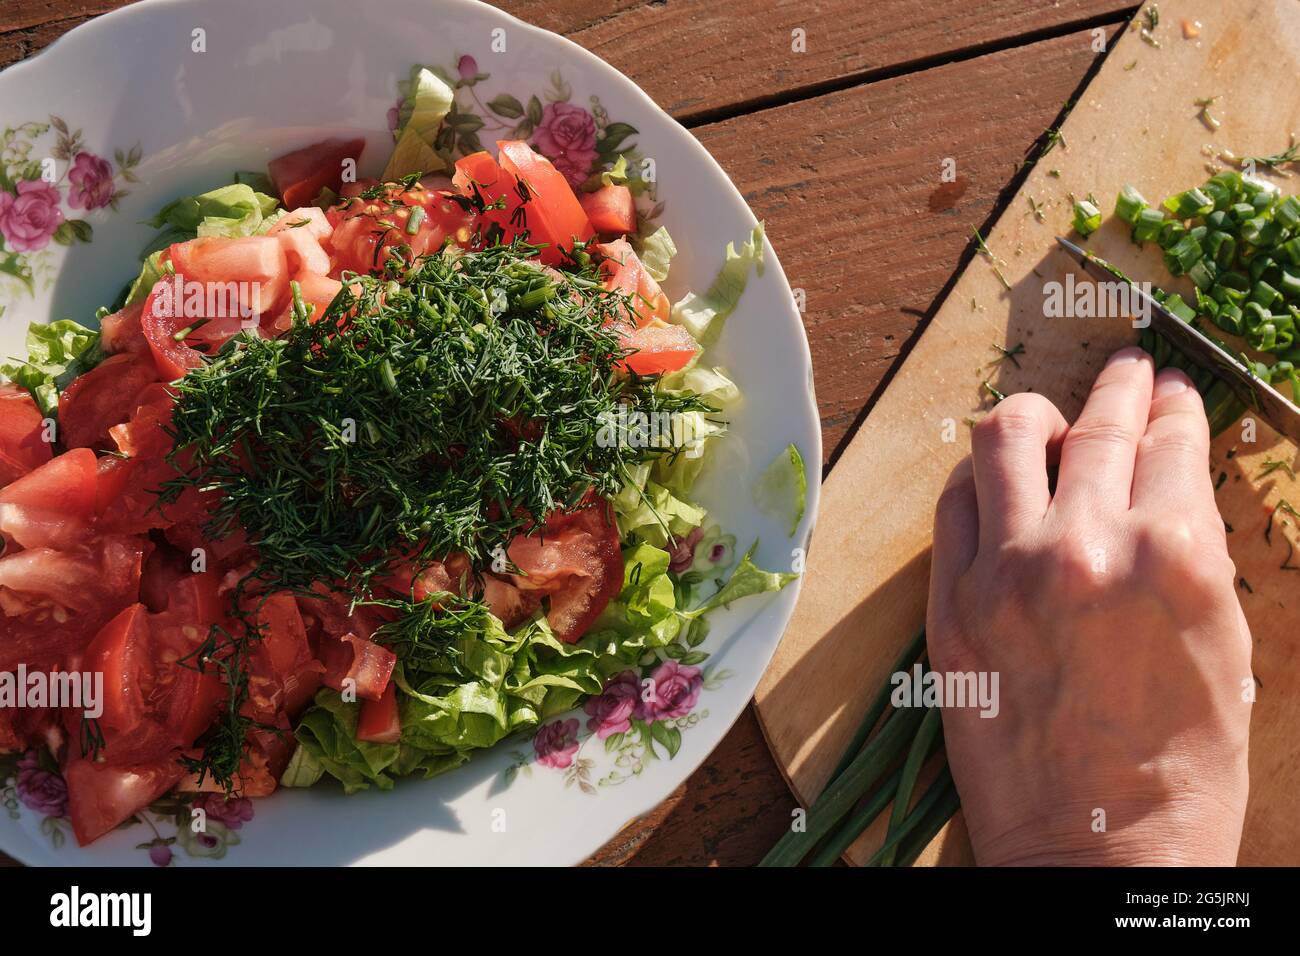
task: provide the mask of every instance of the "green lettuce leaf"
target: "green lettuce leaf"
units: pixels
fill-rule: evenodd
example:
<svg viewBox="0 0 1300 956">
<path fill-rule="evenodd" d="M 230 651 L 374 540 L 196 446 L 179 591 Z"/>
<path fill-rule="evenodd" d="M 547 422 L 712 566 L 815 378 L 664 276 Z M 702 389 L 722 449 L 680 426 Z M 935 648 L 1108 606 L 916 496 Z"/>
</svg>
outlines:
<svg viewBox="0 0 1300 956">
<path fill-rule="evenodd" d="M 738 253 L 732 242 L 727 245 L 724 264 L 708 291 L 702 295 L 689 293 L 672 306 L 672 319 L 687 328 L 700 344 L 708 345 L 716 340 L 728 316 L 734 311 L 747 284 L 751 265 L 760 276 L 764 267 L 763 258 L 764 224 L 759 222 Z"/>
<path fill-rule="evenodd" d="M 145 258 L 139 275 L 131 285 L 124 302 L 124 306 L 129 306 L 145 300 L 156 283 L 162 278 L 164 273 L 161 259 L 164 250 L 158 250 Z"/>
<path fill-rule="evenodd" d="M 295 731 L 309 768 L 313 760 L 351 792 L 372 786 L 388 789 L 395 778 L 417 772 L 430 776 L 450 770 L 467 760 L 473 751 L 489 747 L 511 734 L 531 728 L 551 716 L 572 709 L 581 699 L 601 691 L 606 678 L 627 664 L 615 656 L 617 642 L 593 633 L 575 644 L 560 643 L 540 614 L 509 635 L 497 619 L 484 610 L 475 624 L 468 627 L 437 663 L 412 672 L 400 666 L 396 674 L 403 736 L 397 745 L 357 743 L 354 737 L 359 704 L 345 703 L 337 692 L 322 689 Z"/>
<path fill-rule="evenodd" d="M 615 500 L 614 508 L 621 538 L 625 540 L 633 534 L 658 548 L 666 547 L 669 536 L 683 537 L 704 522 L 708 512 L 701 508 L 677 497 L 667 488 L 648 479 L 639 494 L 620 495 Z"/>
<path fill-rule="evenodd" d="M 676 255 L 677 249 L 666 228 L 661 226 L 639 242 L 638 254 L 643 265 L 652 278 L 661 283 L 667 279 L 672 258 Z"/>
<path fill-rule="evenodd" d="M 682 625 L 677 606 L 677 592 L 668 573 L 671 558 L 667 551 L 644 543 L 624 549 L 624 586 L 617 598 L 611 603 L 593 625 L 593 639 L 607 642 L 607 656 L 630 663 L 636 661 L 645 651 L 666 646 L 678 638 Z"/>
<path fill-rule="evenodd" d="M 166 245 L 198 236 L 240 237 L 256 234 L 264 219 L 276 210 L 278 203 L 274 197 L 255 191 L 248 183 L 236 182 L 198 195 L 182 197 L 165 206 L 148 224 L 164 230 L 169 239 Z"/>
<path fill-rule="evenodd" d="M 803 516 L 806 505 L 807 483 L 803 458 L 796 445 L 790 444 L 777 455 L 762 474 L 753 489 L 753 499 L 762 512 L 784 518 L 789 527 L 788 536 L 794 535 Z"/>
<path fill-rule="evenodd" d="M 445 164 L 434 148 L 436 138 L 442 123 L 452 108 L 454 95 L 452 87 L 428 68 L 416 66 L 411 71 L 410 80 L 400 86 L 404 98 L 395 135 L 396 145 L 382 176 L 383 181 L 392 181 L 413 173 L 435 172 L 445 168 Z"/>
<path fill-rule="evenodd" d="M 52 417 L 57 413 L 59 394 L 74 378 L 98 364 L 105 357 L 99 346 L 99 333 L 71 320 L 64 319 L 46 324 L 33 323 L 29 326 L 26 339 L 27 359 L 0 365 L 0 374 L 29 391 L 43 415 Z"/>
<path fill-rule="evenodd" d="M 718 591 L 697 607 L 680 615 L 684 618 L 693 619 L 719 607 L 728 606 L 738 599 L 752 595 L 779 590 L 797 578 L 798 574 L 765 571 L 757 567 L 751 560 L 753 547 L 744 556 L 726 583 Z"/>
</svg>

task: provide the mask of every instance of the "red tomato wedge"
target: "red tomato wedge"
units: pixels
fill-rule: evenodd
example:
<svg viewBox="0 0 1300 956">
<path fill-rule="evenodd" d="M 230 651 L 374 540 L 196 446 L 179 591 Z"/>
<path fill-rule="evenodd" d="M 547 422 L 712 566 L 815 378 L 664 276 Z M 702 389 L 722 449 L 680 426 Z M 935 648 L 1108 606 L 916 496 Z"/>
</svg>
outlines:
<svg viewBox="0 0 1300 956">
<path fill-rule="evenodd" d="M 0 613 L 5 626 L 0 631 L 0 670 L 10 670 L 22 661 L 32 668 L 56 663 L 69 653 L 82 650 L 98 630 L 122 608 L 137 599 L 142 558 L 148 545 L 144 539 L 131 536 L 107 535 L 72 549 L 32 548 L 0 556 Z"/>
<path fill-rule="evenodd" d="M 379 700 L 389 682 L 396 664 L 396 656 L 386 648 L 350 632 L 338 638 L 325 637 L 321 638 L 320 657 L 325 669 L 322 681 L 327 687 L 342 691 L 348 688 L 354 689 L 357 697 L 370 700 Z"/>
<path fill-rule="evenodd" d="M 173 297 L 184 306 L 179 310 L 185 321 L 177 327 L 183 328 L 201 318 L 209 321 L 195 335 L 200 340 L 212 340 L 219 344 L 264 313 L 276 311 L 287 300 L 289 268 L 282 236 L 203 237 L 170 246 L 169 254 L 177 274 L 184 278 L 183 298 L 177 293 Z M 300 232 L 300 239 L 309 240 L 311 236 Z"/>
<path fill-rule="evenodd" d="M 128 353 L 114 354 L 94 368 L 74 379 L 59 397 L 59 421 L 64 446 L 70 448 L 96 448 L 109 446 L 109 429 L 128 420 L 135 407 L 135 399 L 145 387 L 158 381 L 158 369 L 149 354 Z"/>
<path fill-rule="evenodd" d="M 548 159 L 531 149 L 524 141 L 498 141 L 500 169 L 528 185 L 531 196 L 525 207 L 528 229 L 534 240 L 548 242 L 550 247 L 542 253 L 543 261 L 553 265 L 564 260 L 559 249 L 572 250 L 574 240 L 586 241 L 594 237 L 593 227 L 567 180 Z"/>
<path fill-rule="evenodd" d="M 333 231 L 333 226 L 323 210 L 315 206 L 306 206 L 287 211 L 267 231 L 266 235 L 275 235 L 302 230 L 312 235 L 318 242 L 323 243 L 330 237 Z"/>
<path fill-rule="evenodd" d="M 655 321 L 666 322 L 670 319 L 671 306 L 658 284 L 645 268 L 626 239 L 618 239 L 611 242 L 595 245 L 594 250 L 604 257 L 600 267 L 605 277 L 605 287 L 629 296 L 633 314 L 627 317 L 630 323 L 639 326 Z"/>
<path fill-rule="evenodd" d="M 183 310 L 177 307 L 175 289 L 183 287 L 184 276 L 162 278 L 157 282 L 144 302 L 141 318 L 142 330 L 159 375 L 164 381 L 172 381 L 181 377 L 189 370 L 202 364 L 202 355 L 183 342 L 176 339 L 175 334 L 190 325 L 191 321 L 183 317 Z"/>
<path fill-rule="evenodd" d="M 120 767 L 97 764 L 87 758 L 75 758 L 62 769 L 68 792 L 68 806 L 71 825 L 79 845 L 84 846 L 112 830 L 138 810 L 148 805 L 168 791 L 182 777 L 182 769 L 173 759 L 126 767 Z"/>
<path fill-rule="evenodd" d="M 323 666 L 313 660 L 304 623 L 296 599 L 289 592 L 280 592 L 262 599 L 255 609 L 260 636 L 254 648 L 250 684 L 250 698 L 255 710 L 271 717 L 280 711 L 295 717 L 310 701 L 320 684 Z"/>
<path fill-rule="evenodd" d="M 45 441 L 44 419 L 27 389 L 11 384 L 2 384 L 0 388 L 0 456 L 0 486 L 7 484 L 29 471 L 49 461 L 52 456 L 52 443 Z"/>
<path fill-rule="evenodd" d="M 53 458 L 45 464 L 0 490 L 0 504 L 10 504 L 49 510 L 68 516 L 87 517 L 94 513 L 96 497 L 97 461 L 94 451 L 84 448 L 78 448 Z"/>
<path fill-rule="evenodd" d="M 127 307 L 116 313 L 104 317 L 100 324 L 101 337 L 99 345 L 107 353 L 114 354 L 123 352 L 148 353 L 148 345 L 144 338 L 141 323 L 144 305 L 143 300 Z"/>
<path fill-rule="evenodd" d="M 504 172 L 493 157 L 487 151 L 479 151 L 456 160 L 452 181 L 453 186 L 462 196 L 473 197 L 476 187 L 485 200 L 490 202 L 501 196 L 506 196 L 506 207 L 502 209 L 488 209 L 480 214 L 482 226 L 485 232 L 489 226 L 495 224 L 509 237 L 515 234 L 510 223 L 511 215 L 521 201 L 516 193 L 517 181 L 513 176 Z"/>
<path fill-rule="evenodd" d="M 463 246 L 470 242 L 478 218 L 455 194 L 427 188 L 417 183 L 408 189 L 391 185 L 380 195 L 369 199 L 353 198 L 337 204 L 327 214 L 335 229 L 329 241 L 336 261 L 332 275 L 338 277 L 344 269 L 361 274 L 382 273 L 389 263 L 391 249 L 407 262 L 440 251 L 449 239 Z"/>
<path fill-rule="evenodd" d="M 359 741 L 384 744 L 397 744 L 401 737 L 401 723 L 395 683 L 390 681 L 379 700 L 364 700 L 361 704 L 355 737 Z"/>
<path fill-rule="evenodd" d="M 268 165 L 268 173 L 286 208 L 292 209 L 312 205 L 322 190 L 328 188 L 337 193 L 342 186 L 346 160 L 352 160 L 354 170 L 366 145 L 363 137 L 345 139 L 332 138 L 298 149 L 272 160 Z"/>
<path fill-rule="evenodd" d="M 565 261 L 565 250 L 572 251 L 574 240 L 587 241 L 595 235 L 591 223 L 565 177 L 546 159 L 521 141 L 498 141 L 499 163 L 483 151 L 457 160 L 453 183 L 463 195 L 472 195 L 474 183 L 489 202 L 505 196 L 506 208 L 484 213 L 484 219 L 500 226 L 507 240 L 521 234 L 534 243 L 545 246 L 538 255 L 545 264 L 555 265 Z"/>
<path fill-rule="evenodd" d="M 625 185 L 612 184 L 603 186 L 593 192 L 580 194 L 579 198 L 583 209 L 596 233 L 604 235 L 626 235 L 636 232 L 636 216 L 635 201 L 631 190 Z"/>
<path fill-rule="evenodd" d="M 106 624 L 93 639 L 85 653 L 84 666 L 89 671 L 102 673 L 104 684 L 103 711 L 100 721 L 106 730 L 124 730 L 135 727 L 145 716 L 146 696 L 152 689 L 154 667 L 147 610 L 144 605 L 136 603 L 128 606 Z"/>
<path fill-rule="evenodd" d="M 698 344 L 685 328 L 675 325 L 647 325 L 623 335 L 625 347 L 634 351 L 623 360 L 630 370 L 640 375 L 655 375 L 679 370 L 687 365 L 699 350 Z"/>
<path fill-rule="evenodd" d="M 520 591 L 540 592 L 549 600 L 547 619 L 558 639 L 570 643 L 577 641 L 623 587 L 623 564 L 617 529 L 611 517 L 608 503 L 601 501 L 571 512 L 557 512 L 551 515 L 540 533 L 516 536 L 507 550 L 511 561 L 525 573 L 513 578 Z"/>
</svg>

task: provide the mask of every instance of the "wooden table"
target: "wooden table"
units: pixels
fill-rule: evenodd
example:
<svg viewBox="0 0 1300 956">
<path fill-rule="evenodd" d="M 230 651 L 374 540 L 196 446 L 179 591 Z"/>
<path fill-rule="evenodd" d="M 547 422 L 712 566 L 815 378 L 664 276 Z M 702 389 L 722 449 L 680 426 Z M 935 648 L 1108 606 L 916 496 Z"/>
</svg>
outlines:
<svg viewBox="0 0 1300 956">
<path fill-rule="evenodd" d="M 970 236 L 1000 215 L 1018 183 L 1024 160 L 1036 151 L 1099 61 L 1097 37 L 1112 38 L 1136 8 L 1124 0 L 818 0 L 492 0 L 510 13 L 573 39 L 621 70 L 692 131 L 723 165 L 767 230 L 793 287 L 804 289 L 826 460 L 829 469 L 972 253 Z M 794 801 L 768 750 L 751 707 L 703 766 L 655 811 L 623 831 L 589 860 L 596 865 L 754 864 L 787 827 Z M 131 0 L 3 0 L 0 10 L 0 67 L 32 55 L 70 29 Z M 956 160 L 956 180 L 940 179 L 944 158 Z"/>
</svg>

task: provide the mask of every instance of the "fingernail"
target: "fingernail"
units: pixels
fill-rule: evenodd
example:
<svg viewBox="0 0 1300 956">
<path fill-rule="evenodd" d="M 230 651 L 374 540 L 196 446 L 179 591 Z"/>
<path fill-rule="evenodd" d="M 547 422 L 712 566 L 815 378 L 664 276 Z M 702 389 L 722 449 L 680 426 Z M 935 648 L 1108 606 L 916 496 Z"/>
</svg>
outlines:
<svg viewBox="0 0 1300 956">
<path fill-rule="evenodd" d="M 1130 346 L 1122 349 L 1112 354 L 1107 363 L 1107 367 L 1129 364 L 1142 360 L 1148 353 L 1140 347 L 1134 346 Z"/>
<path fill-rule="evenodd" d="M 1191 382 L 1185 374 L 1177 370 L 1167 370 L 1157 377 L 1153 391 L 1153 400 L 1182 393 L 1191 387 Z"/>
</svg>

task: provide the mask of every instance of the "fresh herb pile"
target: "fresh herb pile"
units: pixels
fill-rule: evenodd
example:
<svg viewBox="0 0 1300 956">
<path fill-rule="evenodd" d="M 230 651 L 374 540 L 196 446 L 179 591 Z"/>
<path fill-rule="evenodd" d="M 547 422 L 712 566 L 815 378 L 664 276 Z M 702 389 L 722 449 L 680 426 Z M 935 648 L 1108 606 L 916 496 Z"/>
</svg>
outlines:
<svg viewBox="0 0 1300 956">
<path fill-rule="evenodd" d="M 531 264 L 535 249 L 520 242 L 465 255 L 457 250 L 420 260 L 399 281 L 352 277 L 325 317 L 315 322 L 300 310 L 286 336 L 267 340 L 250 334 L 233 338 L 211 361 L 180 380 L 173 418 L 177 458 L 191 461 L 187 476 L 173 483 L 173 495 L 188 484 L 219 492 L 208 529 L 217 538 L 241 527 L 258 548 L 260 564 L 255 573 L 266 586 L 303 588 L 326 581 L 367 597 L 373 577 L 387 569 L 396 548 L 417 565 L 460 552 L 481 568 L 522 529 L 580 501 L 590 491 L 613 498 L 638 462 L 672 449 L 631 447 L 625 442 L 597 441 L 602 422 L 614 417 L 620 404 L 644 413 L 716 410 L 696 396 L 659 393 L 654 382 L 619 373 L 618 362 L 626 354 L 611 323 L 627 298 L 603 288 L 593 268 L 561 273 Z"/>
</svg>

